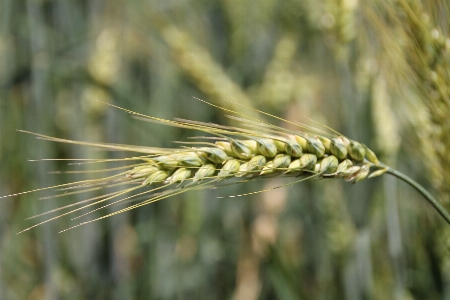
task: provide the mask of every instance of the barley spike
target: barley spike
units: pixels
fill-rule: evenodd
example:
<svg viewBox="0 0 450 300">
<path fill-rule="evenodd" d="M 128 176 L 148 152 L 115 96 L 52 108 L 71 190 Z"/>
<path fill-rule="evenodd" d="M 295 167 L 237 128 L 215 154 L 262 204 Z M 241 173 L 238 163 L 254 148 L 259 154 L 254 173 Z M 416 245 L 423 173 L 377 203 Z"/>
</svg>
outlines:
<svg viewBox="0 0 450 300">
<path fill-rule="evenodd" d="M 129 166 L 127 171 L 94 180 L 87 180 L 19 193 L 15 195 L 51 189 L 78 189 L 74 192 L 50 196 L 57 197 L 90 191 L 94 189 L 106 190 L 112 187 L 131 184 L 136 186 L 79 202 L 80 207 L 73 209 L 71 204 L 50 212 L 66 208 L 71 210 L 21 231 L 25 231 L 47 222 L 95 205 L 102 205 L 79 217 L 126 200 L 151 193 L 150 198 L 99 218 L 78 224 L 67 229 L 73 228 L 192 190 L 220 187 L 227 180 L 231 180 L 231 184 L 274 176 L 303 176 L 294 183 L 314 178 L 342 178 L 349 182 L 354 183 L 388 173 L 410 184 L 422 194 L 446 221 L 450 224 L 450 215 L 431 194 L 411 178 L 379 161 L 375 153 L 365 145 L 350 139 L 325 126 L 330 131 L 323 131 L 307 125 L 286 121 L 292 125 L 298 126 L 299 130 L 288 130 L 228 109 L 223 110 L 240 116 L 234 118 L 257 130 L 226 126 L 179 119 L 172 121 L 144 115 L 112 105 L 145 120 L 188 129 L 197 130 L 212 135 L 201 138 L 208 139 L 208 143 L 196 142 L 186 143 L 194 146 L 168 149 L 122 145 L 81 142 L 55 138 L 27 131 L 23 131 L 45 140 L 134 152 L 144 153 L 147 155 L 118 160 L 122 161 L 131 160 L 140 162 Z M 151 190 L 109 202 L 114 198 L 151 186 Z M 110 160 L 93 160 L 86 163 L 102 163 Z M 102 171 L 111 172 L 124 168 L 109 168 Z M 263 114 L 278 119 L 282 119 L 265 113 Z M 261 191 L 239 195 L 255 194 Z M 204 100 L 199 101 L 212 105 Z M 214 104 L 216 108 L 223 109 Z"/>
</svg>

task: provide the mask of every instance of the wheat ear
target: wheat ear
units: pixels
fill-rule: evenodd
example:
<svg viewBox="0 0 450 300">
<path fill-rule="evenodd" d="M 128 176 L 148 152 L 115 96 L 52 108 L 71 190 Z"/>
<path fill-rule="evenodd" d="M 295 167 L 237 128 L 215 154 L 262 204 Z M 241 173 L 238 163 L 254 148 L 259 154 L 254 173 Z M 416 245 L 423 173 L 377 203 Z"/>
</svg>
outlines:
<svg viewBox="0 0 450 300">
<path fill-rule="evenodd" d="M 141 114 L 108 104 L 132 114 L 143 120 L 200 131 L 210 135 L 202 141 L 185 143 L 190 146 L 169 149 L 136 146 L 82 142 L 56 138 L 40 134 L 24 131 L 45 140 L 140 153 L 145 155 L 113 160 L 117 161 L 135 161 L 129 169 L 114 175 L 92 180 L 70 183 L 16 194 L 16 195 L 49 189 L 62 189 L 65 193 L 52 196 L 58 197 L 121 186 L 131 186 L 119 191 L 107 193 L 103 196 L 91 198 L 53 210 L 47 213 L 68 209 L 68 211 L 27 228 L 21 232 L 28 230 L 42 224 L 76 212 L 89 207 L 94 207 L 91 211 L 73 219 L 78 218 L 120 202 L 145 200 L 99 218 L 80 223 L 63 231 L 155 202 L 191 190 L 210 188 L 276 176 L 301 177 L 297 182 L 310 179 L 342 178 L 349 182 L 354 183 L 388 173 L 408 183 L 422 194 L 446 221 L 450 224 L 450 215 L 430 193 L 415 181 L 404 174 L 380 162 L 374 152 L 365 145 L 350 139 L 327 127 L 328 131 L 321 130 L 307 125 L 287 121 L 260 111 L 257 112 L 282 120 L 298 127 L 295 131 L 282 128 L 252 117 L 214 105 L 205 101 L 197 99 L 238 116 L 231 117 L 244 123 L 242 128 L 185 120 L 167 120 Z M 119 197 L 142 189 L 146 190 L 123 198 Z M 120 167 L 100 170 L 113 172 L 124 168 Z M 111 160 L 86 161 L 85 163 L 95 163 L 106 162 Z M 152 194 L 148 199 L 147 194 Z"/>
</svg>

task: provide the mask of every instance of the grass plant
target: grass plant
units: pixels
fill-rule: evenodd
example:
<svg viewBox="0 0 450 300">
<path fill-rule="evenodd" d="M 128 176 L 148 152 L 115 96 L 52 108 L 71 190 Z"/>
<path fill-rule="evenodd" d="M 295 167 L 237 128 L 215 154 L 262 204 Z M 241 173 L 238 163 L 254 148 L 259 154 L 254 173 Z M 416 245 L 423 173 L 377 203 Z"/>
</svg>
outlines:
<svg viewBox="0 0 450 300">
<path fill-rule="evenodd" d="M 43 215 L 63 211 L 57 215 L 24 229 L 20 233 L 58 218 L 76 213 L 87 208 L 91 210 L 71 218 L 76 220 L 113 205 L 127 201 L 136 201 L 137 203 L 93 219 L 81 222 L 61 231 L 62 232 L 156 202 L 178 194 L 194 190 L 217 187 L 273 177 L 294 177 L 294 181 L 276 188 L 294 184 L 307 180 L 342 178 L 347 182 L 354 183 L 388 173 L 404 181 L 419 191 L 450 225 L 450 215 L 428 191 L 411 178 L 379 161 L 375 153 L 365 145 L 349 138 L 324 125 L 320 128 L 282 119 L 259 110 L 251 109 L 259 113 L 296 126 L 299 130 L 289 130 L 229 109 L 218 106 L 203 100 L 198 100 L 232 114 L 227 117 L 240 121 L 243 127 L 234 127 L 181 119 L 169 120 L 145 115 L 110 104 L 108 105 L 125 111 L 142 120 L 203 132 L 209 136 L 199 137 L 203 141 L 187 142 L 177 142 L 185 145 L 178 148 L 159 148 L 140 146 L 97 143 L 62 139 L 28 131 L 20 130 L 43 140 L 138 153 L 139 155 L 117 160 L 88 160 L 83 163 L 100 163 L 114 161 L 127 161 L 128 166 L 96 170 L 90 172 L 106 171 L 114 173 L 109 176 L 63 184 L 20 193 L 12 196 L 51 189 L 64 192 L 46 198 L 63 197 L 98 190 L 106 190 L 119 186 L 124 188 L 114 192 L 107 192 L 103 195 L 60 207 L 39 215 Z M 271 189 L 267 189 L 228 197 L 236 197 L 265 192 Z M 252 108 L 237 103 L 233 103 L 245 109 Z"/>
</svg>

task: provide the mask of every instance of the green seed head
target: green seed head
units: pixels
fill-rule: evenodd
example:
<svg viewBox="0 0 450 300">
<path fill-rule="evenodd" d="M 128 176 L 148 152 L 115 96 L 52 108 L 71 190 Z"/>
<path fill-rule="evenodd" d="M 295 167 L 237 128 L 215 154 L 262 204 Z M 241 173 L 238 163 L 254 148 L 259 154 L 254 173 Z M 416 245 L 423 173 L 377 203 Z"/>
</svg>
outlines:
<svg viewBox="0 0 450 300">
<path fill-rule="evenodd" d="M 246 163 L 241 164 L 238 171 L 237 177 L 241 177 L 246 175 L 248 174 L 247 170 L 248 171 L 249 162 L 244 162 Z"/>
<path fill-rule="evenodd" d="M 191 170 L 186 168 L 179 168 L 171 176 L 166 179 L 166 182 L 169 183 L 182 182 L 191 176 Z"/>
<path fill-rule="evenodd" d="M 291 162 L 291 156 L 286 154 L 277 154 L 273 160 L 273 166 L 275 169 L 280 168 L 287 168 Z"/>
<path fill-rule="evenodd" d="M 232 156 L 235 156 L 241 159 L 248 159 L 252 157 L 254 155 L 253 154 L 252 150 L 243 143 L 242 142 L 237 140 L 233 140 L 231 143 L 231 148 L 233 152 L 234 155 Z"/>
<path fill-rule="evenodd" d="M 316 173 L 320 173 L 321 167 L 321 165 L 322 159 L 319 159 L 315 165 L 313 170 L 315 174 Z"/>
<path fill-rule="evenodd" d="M 200 155 L 195 152 L 186 152 L 188 153 L 183 153 L 178 156 L 178 160 L 180 161 L 182 165 L 189 167 L 198 167 L 202 165 L 205 161 Z"/>
<path fill-rule="evenodd" d="M 331 141 L 330 139 L 323 136 L 318 136 L 318 138 L 324 146 L 325 147 L 325 151 L 326 153 L 330 153 Z"/>
<path fill-rule="evenodd" d="M 205 151 L 203 152 L 199 152 L 199 155 L 201 155 L 207 159 L 208 160 L 214 163 L 221 163 L 228 159 L 228 157 L 225 151 L 219 148 L 202 148 L 200 149 Z"/>
<path fill-rule="evenodd" d="M 158 170 L 160 170 L 156 167 L 151 165 L 143 165 L 145 166 L 140 166 L 136 167 L 131 170 L 127 172 L 126 177 L 133 178 L 137 178 L 149 176 L 149 175 Z"/>
<path fill-rule="evenodd" d="M 165 156 L 159 156 L 153 159 L 158 162 L 159 162 L 161 167 L 169 169 L 173 169 L 177 168 L 180 164 L 179 160 L 177 159 L 179 158 L 174 155 L 169 155 Z"/>
<path fill-rule="evenodd" d="M 338 167 L 336 171 L 336 173 L 340 174 L 344 172 L 353 166 L 353 162 L 351 160 L 347 159 L 339 163 Z"/>
<path fill-rule="evenodd" d="M 325 152 L 325 148 L 324 144 L 317 138 L 315 137 L 308 137 L 307 140 L 307 148 L 306 148 L 310 153 L 314 154 L 319 158 L 324 156 Z"/>
<path fill-rule="evenodd" d="M 293 141 L 286 141 L 284 148 L 285 153 L 295 158 L 297 158 L 301 157 L 302 153 L 302 147 L 297 143 Z"/>
<path fill-rule="evenodd" d="M 257 151 L 257 142 L 254 140 L 241 140 L 240 142 L 242 143 L 249 148 L 252 152 L 252 153 L 256 153 Z"/>
<path fill-rule="evenodd" d="M 339 163 L 338 159 L 335 156 L 331 155 L 326 157 L 321 161 L 320 165 L 320 169 L 319 172 L 324 174 L 328 174 L 335 173 L 338 167 Z"/>
<path fill-rule="evenodd" d="M 195 183 L 209 177 L 213 176 L 216 170 L 215 166 L 212 164 L 204 164 L 199 168 L 195 174 L 193 179 L 193 183 Z"/>
<path fill-rule="evenodd" d="M 375 153 L 369 148 L 365 145 L 363 145 L 365 149 L 365 158 L 376 165 L 380 164 L 379 163 L 379 161 Z"/>
<path fill-rule="evenodd" d="M 355 183 L 364 179 L 368 176 L 370 167 L 366 164 L 365 164 L 361 166 L 360 166 L 358 170 L 345 177 L 345 180 L 351 182 Z M 356 170 L 356 167 L 353 167 L 348 170 L 348 173 L 350 173 L 350 171 L 354 171 L 350 169 L 352 169 Z"/>
<path fill-rule="evenodd" d="M 348 177 L 351 177 L 355 175 L 361 168 L 360 166 L 353 166 L 345 170 L 340 172 L 343 177 L 346 177 L 346 181 Z"/>
<path fill-rule="evenodd" d="M 302 170 L 302 167 L 300 159 L 292 160 L 288 167 L 288 170 L 284 173 L 291 173 L 298 172 Z"/>
<path fill-rule="evenodd" d="M 377 177 L 387 172 L 389 170 L 386 168 L 382 168 L 384 169 L 380 169 L 375 171 L 371 173 L 370 174 L 368 177 L 368 178 L 372 178 Z"/>
<path fill-rule="evenodd" d="M 260 139 L 257 139 L 256 141 L 257 145 L 257 149 L 261 155 L 271 158 L 274 157 L 277 153 L 277 148 L 273 140 L 264 138 Z"/>
<path fill-rule="evenodd" d="M 296 135 L 294 137 L 297 142 L 303 149 L 307 149 L 307 144 L 308 144 L 307 140 L 303 137 Z"/>
<path fill-rule="evenodd" d="M 350 140 L 344 136 L 339 136 L 338 139 L 340 139 L 346 148 L 347 147 L 348 147 L 350 143 Z"/>
<path fill-rule="evenodd" d="M 365 155 L 365 149 L 363 145 L 357 142 L 353 141 L 352 140 L 347 148 L 349 156 L 353 159 L 357 161 L 361 161 L 364 159 Z"/>
<path fill-rule="evenodd" d="M 241 165 L 239 169 L 239 173 L 238 177 L 241 177 L 247 175 L 256 175 L 256 171 L 257 171 L 261 170 L 266 163 L 266 159 L 264 156 L 260 155 L 256 155 L 249 161 L 242 164 Z"/>
<path fill-rule="evenodd" d="M 150 175 L 142 184 L 143 186 L 147 186 L 150 185 L 154 183 L 159 183 L 163 182 L 169 177 L 169 173 L 167 171 L 159 170 Z"/>
<path fill-rule="evenodd" d="M 248 162 L 248 166 L 247 170 L 250 172 L 254 171 L 261 170 L 266 163 L 266 159 L 264 156 L 260 155 L 256 155 Z"/>
<path fill-rule="evenodd" d="M 263 167 L 261 172 L 260 175 L 267 175 L 274 174 L 276 171 L 275 167 L 274 169 L 273 161 L 270 161 L 266 163 L 264 167 Z"/>
<path fill-rule="evenodd" d="M 285 142 L 283 142 L 279 140 L 273 140 L 274 143 L 276 147 L 278 152 L 283 152 L 285 148 Z"/>
<path fill-rule="evenodd" d="M 226 177 L 230 175 L 232 175 L 238 172 L 239 171 L 240 163 L 238 160 L 232 159 L 225 162 L 225 163 L 219 172 L 218 177 Z"/>
<path fill-rule="evenodd" d="M 366 179 L 369 174 L 370 173 L 369 168 L 362 168 L 356 175 L 354 182 L 356 183 L 360 181 Z"/>
<path fill-rule="evenodd" d="M 315 165 L 317 161 L 317 156 L 313 154 L 310 154 L 306 153 L 308 154 L 303 154 L 300 159 L 300 163 L 301 169 L 309 170 L 313 170 Z"/>
<path fill-rule="evenodd" d="M 346 147 L 343 142 L 340 138 L 333 138 L 332 140 L 331 138 L 330 152 L 340 160 L 345 159 L 347 156 L 348 152 Z"/>
<path fill-rule="evenodd" d="M 231 146 L 230 142 L 220 141 L 216 141 L 215 144 L 221 149 L 229 156 L 234 156 L 234 153 L 231 147 Z"/>
</svg>

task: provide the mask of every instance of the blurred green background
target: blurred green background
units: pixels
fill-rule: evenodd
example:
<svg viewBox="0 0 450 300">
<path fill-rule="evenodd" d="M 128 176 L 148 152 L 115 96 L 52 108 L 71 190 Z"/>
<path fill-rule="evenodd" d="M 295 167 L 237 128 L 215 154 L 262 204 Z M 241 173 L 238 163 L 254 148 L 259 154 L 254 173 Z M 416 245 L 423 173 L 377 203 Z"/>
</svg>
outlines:
<svg viewBox="0 0 450 300">
<path fill-rule="evenodd" d="M 67 158 L 122 158 L 128 154 L 37 140 L 33 136 L 16 132 L 16 128 L 68 139 L 174 148 L 174 142 L 200 133 L 143 122 L 96 100 L 107 102 L 144 114 L 170 119 L 176 117 L 207 122 L 238 125 L 225 117 L 226 113 L 197 101 L 193 96 L 252 115 L 258 114 L 226 101 L 231 100 L 284 118 L 314 125 L 309 118 L 327 125 L 349 137 L 369 145 L 383 161 L 419 181 L 449 207 L 449 93 L 449 1 L 404 0 L 281 0 L 170 0 L 81 0 L 0 0 L 0 196 L 100 176 L 96 173 L 54 174 L 54 171 L 90 170 L 94 165 L 68 165 L 67 161 L 30 162 L 26 159 Z M 187 193 L 60 234 L 57 232 L 75 223 L 68 216 L 16 235 L 19 231 L 49 217 L 25 219 L 60 206 L 97 196 L 94 192 L 78 196 L 38 200 L 52 193 L 36 193 L 0 199 L 0 299 L 396 299 L 450 299 L 449 228 L 415 190 L 388 175 L 351 185 L 339 179 L 307 182 L 246 197 L 221 199 L 217 196 L 236 195 L 285 184 L 293 179 L 273 179 L 211 190 Z M 287 126 L 272 118 L 272 123 Z"/>
</svg>

